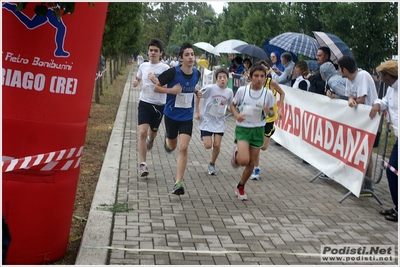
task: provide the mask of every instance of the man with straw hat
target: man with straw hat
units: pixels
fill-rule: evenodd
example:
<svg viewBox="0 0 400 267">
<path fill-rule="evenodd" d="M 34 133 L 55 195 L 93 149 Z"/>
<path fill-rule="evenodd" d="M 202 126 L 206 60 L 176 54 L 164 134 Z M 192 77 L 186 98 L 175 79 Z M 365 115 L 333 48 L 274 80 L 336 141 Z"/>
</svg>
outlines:
<svg viewBox="0 0 400 267">
<path fill-rule="evenodd" d="M 377 99 L 375 100 L 369 115 L 371 119 L 375 117 L 378 112 L 388 110 L 388 120 L 392 125 L 396 138 L 396 142 L 393 147 L 386 172 L 390 191 L 395 208 L 379 211 L 379 213 L 385 216 L 385 219 L 397 222 L 398 220 L 398 176 L 397 172 L 398 166 L 398 62 L 391 60 L 383 63 L 376 68 L 379 75 L 380 80 L 388 85 L 389 85 L 386 95 L 381 99 Z"/>
</svg>

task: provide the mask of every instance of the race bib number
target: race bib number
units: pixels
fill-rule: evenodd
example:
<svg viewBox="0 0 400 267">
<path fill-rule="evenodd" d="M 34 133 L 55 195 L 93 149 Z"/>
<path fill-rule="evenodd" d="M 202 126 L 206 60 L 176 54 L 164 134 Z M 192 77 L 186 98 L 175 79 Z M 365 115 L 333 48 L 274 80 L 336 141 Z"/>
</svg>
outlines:
<svg viewBox="0 0 400 267">
<path fill-rule="evenodd" d="M 155 99 L 157 97 L 159 97 L 154 93 L 153 88 L 154 87 L 147 84 L 145 85 L 144 86 L 143 91 L 144 95 L 146 98 L 150 98 Z"/>
<path fill-rule="evenodd" d="M 221 105 L 218 103 L 212 105 L 209 111 L 210 116 L 211 115 L 219 118 L 224 116 L 226 113 L 227 106 L 225 105 Z"/>
<path fill-rule="evenodd" d="M 245 105 L 243 108 L 243 114 L 245 118 L 246 121 L 251 122 L 257 123 L 261 121 L 261 119 L 262 109 L 260 108 L 254 107 L 250 105 Z"/>
<path fill-rule="evenodd" d="M 192 104 L 193 97 L 193 93 L 183 93 L 176 95 L 175 106 L 177 108 L 191 108 Z"/>
</svg>

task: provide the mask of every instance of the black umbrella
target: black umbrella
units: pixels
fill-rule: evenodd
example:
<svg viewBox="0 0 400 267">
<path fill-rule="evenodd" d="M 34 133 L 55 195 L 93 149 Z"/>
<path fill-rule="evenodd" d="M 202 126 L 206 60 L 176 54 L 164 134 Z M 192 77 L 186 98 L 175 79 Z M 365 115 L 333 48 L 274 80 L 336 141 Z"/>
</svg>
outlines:
<svg viewBox="0 0 400 267">
<path fill-rule="evenodd" d="M 180 47 L 176 46 L 177 45 L 174 45 L 170 46 L 171 49 L 176 51 L 180 51 Z"/>
<path fill-rule="evenodd" d="M 243 44 L 234 48 L 235 50 L 247 55 L 257 58 L 267 60 L 269 59 L 268 56 L 265 51 L 257 46 L 249 44 Z"/>
</svg>

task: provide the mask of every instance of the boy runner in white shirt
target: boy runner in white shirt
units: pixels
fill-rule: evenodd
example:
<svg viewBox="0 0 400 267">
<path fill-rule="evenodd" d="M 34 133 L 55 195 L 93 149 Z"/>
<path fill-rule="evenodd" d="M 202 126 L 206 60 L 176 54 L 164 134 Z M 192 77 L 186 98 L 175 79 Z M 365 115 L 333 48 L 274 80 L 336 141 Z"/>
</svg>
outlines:
<svg viewBox="0 0 400 267">
<path fill-rule="evenodd" d="M 201 89 L 203 101 L 200 110 L 200 98 L 195 98 L 195 119 L 199 120 L 199 128 L 202 140 L 205 148 L 208 149 L 212 148 L 212 152 L 211 159 L 208 165 L 208 175 L 217 175 L 215 164 L 220 151 L 222 138 L 226 129 L 226 124 L 225 115 L 226 107 L 232 103 L 234 95 L 232 89 L 228 88 L 227 85 L 229 73 L 226 69 L 221 68 L 215 71 L 215 76 L 217 83 Z"/>
<path fill-rule="evenodd" d="M 163 51 L 163 45 L 161 41 L 157 39 L 152 39 L 148 45 L 148 52 L 150 60 L 151 61 L 140 64 L 136 78 L 133 82 L 133 86 L 137 87 L 142 80 L 143 82 L 139 98 L 138 111 L 139 138 L 138 142 L 138 146 L 140 161 L 139 169 L 141 177 L 147 177 L 149 173 L 146 160 L 147 151 L 152 149 L 154 140 L 157 134 L 163 115 L 164 106 L 166 102 L 166 93 L 158 93 L 154 92 L 155 85 L 158 81 L 157 77 L 166 70 L 169 69 L 169 66 L 159 61 Z"/>
</svg>

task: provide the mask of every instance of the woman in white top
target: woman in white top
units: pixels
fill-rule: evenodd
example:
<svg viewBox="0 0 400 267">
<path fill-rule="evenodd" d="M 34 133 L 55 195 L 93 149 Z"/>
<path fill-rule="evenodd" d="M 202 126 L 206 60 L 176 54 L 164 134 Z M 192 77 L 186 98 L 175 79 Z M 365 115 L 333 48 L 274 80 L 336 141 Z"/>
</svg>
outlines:
<svg viewBox="0 0 400 267">
<path fill-rule="evenodd" d="M 179 65 L 179 62 L 176 56 L 175 56 L 171 62 L 170 63 L 170 67 L 172 68 Z"/>
<path fill-rule="evenodd" d="M 305 60 L 302 60 L 295 63 L 295 67 L 292 74 L 292 82 L 293 82 L 292 86 L 293 88 L 308 91 L 310 87 L 310 83 L 306 78 L 305 80 L 304 76 L 307 76 L 310 72 L 308 65 Z"/>
</svg>

